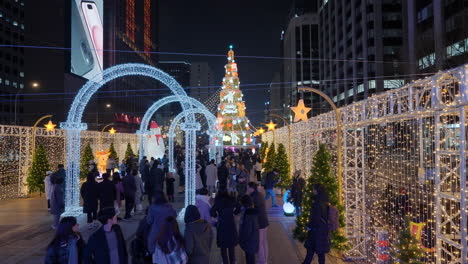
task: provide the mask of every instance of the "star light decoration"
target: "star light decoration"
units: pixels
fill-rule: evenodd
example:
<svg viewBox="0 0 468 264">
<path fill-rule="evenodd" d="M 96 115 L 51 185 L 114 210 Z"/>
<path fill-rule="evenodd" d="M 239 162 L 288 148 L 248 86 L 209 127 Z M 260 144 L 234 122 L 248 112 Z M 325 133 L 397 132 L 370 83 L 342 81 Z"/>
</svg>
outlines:
<svg viewBox="0 0 468 264">
<path fill-rule="evenodd" d="M 116 133 L 116 130 L 112 127 L 109 131 L 110 134 L 113 135 Z"/>
<path fill-rule="evenodd" d="M 310 113 L 311 108 L 305 107 L 303 99 L 300 99 L 297 106 L 295 107 L 291 107 L 292 110 L 295 114 L 294 122 L 297 122 L 301 120 L 303 121 L 307 121 L 308 120 L 307 115 L 309 111 Z"/>
<path fill-rule="evenodd" d="M 277 125 L 278 124 L 273 123 L 270 119 L 270 121 L 267 125 L 266 123 L 268 130 L 268 131 L 272 131 L 275 130 L 275 129 Z"/>
<path fill-rule="evenodd" d="M 46 131 L 54 131 L 54 130 L 56 126 L 56 124 L 53 124 L 52 121 L 48 120 L 50 121 L 45 125 L 44 126 L 46 127 Z"/>
</svg>

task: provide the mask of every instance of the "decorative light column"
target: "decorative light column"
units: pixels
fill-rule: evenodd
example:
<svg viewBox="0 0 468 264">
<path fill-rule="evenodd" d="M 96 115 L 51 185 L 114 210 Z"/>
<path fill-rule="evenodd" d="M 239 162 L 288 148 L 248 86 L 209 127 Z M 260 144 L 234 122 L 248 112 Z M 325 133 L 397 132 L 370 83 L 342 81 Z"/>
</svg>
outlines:
<svg viewBox="0 0 468 264">
<path fill-rule="evenodd" d="M 181 125 L 181 129 L 185 131 L 185 147 L 186 151 L 185 160 L 185 174 L 186 178 L 185 185 L 186 183 L 185 190 L 186 191 L 185 198 L 185 207 L 189 205 L 195 205 L 195 193 L 196 163 L 196 131 L 200 130 L 201 127 L 199 123 L 195 122 L 186 122 Z"/>
<path fill-rule="evenodd" d="M 176 135 L 175 133 L 168 133 L 167 135 L 169 143 L 169 147 L 168 145 L 169 151 L 169 170 L 170 172 L 174 172 L 176 171 L 174 161 L 174 139 Z"/>
<path fill-rule="evenodd" d="M 209 135 L 209 159 L 211 163 L 211 160 L 216 159 L 216 146 L 215 142 L 216 138 L 216 130 L 209 130 L 207 134 Z"/>
<path fill-rule="evenodd" d="M 79 177 L 80 171 L 80 135 L 81 131 L 86 130 L 88 126 L 84 123 L 77 123 L 65 122 L 60 125 L 62 129 L 66 130 L 67 141 L 66 148 L 67 157 L 65 186 L 65 210 L 62 216 L 77 216 L 82 214 L 82 209 L 80 206 L 80 191 L 79 193 L 80 185 L 80 181 Z"/>
</svg>

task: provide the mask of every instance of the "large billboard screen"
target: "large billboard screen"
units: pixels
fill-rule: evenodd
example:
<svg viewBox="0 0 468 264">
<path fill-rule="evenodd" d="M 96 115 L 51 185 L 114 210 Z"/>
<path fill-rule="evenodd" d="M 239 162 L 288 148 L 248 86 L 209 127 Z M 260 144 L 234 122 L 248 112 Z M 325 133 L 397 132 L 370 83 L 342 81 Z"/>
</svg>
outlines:
<svg viewBox="0 0 468 264">
<path fill-rule="evenodd" d="M 71 7 L 71 63 L 70 68 L 72 73 L 83 77 L 89 79 L 102 72 L 103 68 L 103 0 L 72 0 Z"/>
</svg>

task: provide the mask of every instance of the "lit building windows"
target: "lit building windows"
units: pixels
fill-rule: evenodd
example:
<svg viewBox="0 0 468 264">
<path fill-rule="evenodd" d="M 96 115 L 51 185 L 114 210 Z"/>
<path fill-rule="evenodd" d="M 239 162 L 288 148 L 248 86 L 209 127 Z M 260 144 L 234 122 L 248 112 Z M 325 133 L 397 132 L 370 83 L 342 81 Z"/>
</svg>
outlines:
<svg viewBox="0 0 468 264">
<path fill-rule="evenodd" d="M 126 0 L 126 34 L 129 39 L 133 42 L 135 42 L 135 0 Z"/>
<path fill-rule="evenodd" d="M 387 89 L 393 89 L 402 87 L 404 85 L 405 81 L 400 79 L 395 79 L 393 80 L 384 80 L 384 88 Z"/>
<path fill-rule="evenodd" d="M 150 56 L 151 44 L 151 0 L 145 0 L 144 3 L 144 49 L 145 55 L 149 57 Z"/>
<path fill-rule="evenodd" d="M 422 58 L 418 59 L 418 65 L 419 69 L 424 69 L 431 66 L 435 64 L 435 53 L 432 53 Z"/>
</svg>

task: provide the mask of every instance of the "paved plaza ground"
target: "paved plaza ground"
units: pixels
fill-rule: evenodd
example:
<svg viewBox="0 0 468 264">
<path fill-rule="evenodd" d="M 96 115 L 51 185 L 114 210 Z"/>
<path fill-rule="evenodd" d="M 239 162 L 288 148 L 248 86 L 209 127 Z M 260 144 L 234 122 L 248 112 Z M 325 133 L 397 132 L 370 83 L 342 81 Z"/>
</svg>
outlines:
<svg viewBox="0 0 468 264">
<path fill-rule="evenodd" d="M 0 201 L 0 263 L 9 264 L 19 263 L 30 264 L 44 263 L 45 248 L 53 236 L 54 232 L 51 228 L 52 221 L 52 217 L 47 211 L 46 198 L 37 196 L 37 197 L 19 199 L 4 201 Z M 305 255 L 305 250 L 302 245 L 292 238 L 292 231 L 295 225 L 295 217 L 284 217 L 280 208 L 270 208 L 271 203 L 267 203 L 270 225 L 268 229 L 269 251 L 269 259 L 268 263 L 275 264 L 290 264 L 301 263 Z M 136 215 L 133 220 L 125 221 L 119 221 L 128 244 L 133 238 L 139 221 L 144 215 Z M 79 219 L 81 230 L 83 235 L 86 240 L 94 230 L 88 230 L 84 214 Z M 219 251 L 214 242 L 211 259 L 211 263 L 216 264 L 222 263 Z M 341 259 L 337 258 L 335 253 L 327 254 L 327 263 L 335 264 L 342 263 Z M 240 248 L 236 247 L 237 264 L 245 264 L 244 256 Z M 183 197 L 177 197 L 173 207 L 179 209 L 183 207 Z M 277 203 L 282 203 L 279 199 Z M 316 258 L 313 263 L 317 263 Z"/>
</svg>

